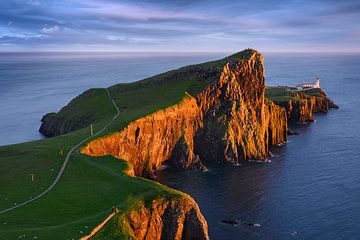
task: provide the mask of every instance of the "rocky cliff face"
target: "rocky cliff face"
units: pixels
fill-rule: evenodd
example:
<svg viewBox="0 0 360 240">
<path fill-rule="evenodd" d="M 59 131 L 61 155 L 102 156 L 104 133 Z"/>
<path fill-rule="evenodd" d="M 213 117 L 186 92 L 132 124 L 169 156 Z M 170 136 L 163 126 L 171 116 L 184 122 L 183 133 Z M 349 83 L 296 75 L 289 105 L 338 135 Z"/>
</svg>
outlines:
<svg viewBox="0 0 360 240">
<path fill-rule="evenodd" d="M 170 200 L 162 199 L 153 200 L 150 204 L 137 207 L 130 211 L 127 211 L 114 216 L 112 221 L 108 223 L 110 229 L 122 229 L 123 232 L 115 231 L 109 231 L 99 232 L 99 238 L 95 234 L 95 239 L 104 239 L 108 239 L 109 235 L 113 238 L 126 236 L 130 238 L 138 239 L 161 240 L 159 239 L 180 240 L 204 240 L 209 239 L 208 232 L 208 227 L 206 221 L 202 215 L 195 201 L 191 197 L 187 196 L 182 198 Z"/>
<path fill-rule="evenodd" d="M 122 131 L 92 141 L 80 152 L 93 156 L 98 156 L 110 154 L 130 162 L 133 166 L 136 175 L 147 176 L 152 174 L 153 170 L 159 169 L 166 160 L 182 168 L 203 168 L 202 162 L 211 161 L 237 163 L 243 160 L 254 159 L 265 160 L 269 153 L 269 145 L 283 143 L 287 138 L 287 119 L 285 110 L 270 101 L 265 101 L 264 95 L 265 85 L 263 58 L 261 54 L 254 51 L 246 60 L 230 61 L 224 66 L 219 78 L 202 91 L 196 97 L 187 96 L 178 104 L 132 122 Z"/>
<path fill-rule="evenodd" d="M 108 113 L 109 109 L 107 106 L 108 105 L 106 101 L 109 101 L 106 89 L 89 89 L 81 94 L 75 98 L 67 105 L 62 108 L 59 112 L 55 113 L 49 113 L 43 116 L 41 121 L 42 123 L 39 130 L 44 136 L 51 137 L 61 135 L 81 129 L 88 126 L 93 123 L 95 119 L 99 118 L 103 118 Z M 83 111 L 83 109 L 92 109 L 92 112 Z"/>
<path fill-rule="evenodd" d="M 320 112 L 327 112 L 331 108 L 337 109 L 338 107 L 332 100 L 328 98 L 324 92 L 320 88 L 315 90 L 310 90 L 308 94 L 307 91 L 299 92 L 294 98 L 294 100 L 282 101 L 276 101 L 276 104 L 282 106 L 286 109 L 289 121 L 293 122 L 302 123 L 310 122 L 314 121 L 313 117 L 313 113 Z"/>
<path fill-rule="evenodd" d="M 193 139 L 196 131 L 201 125 L 201 118 L 199 109 L 196 102 L 196 99 L 190 96 L 187 96 L 178 104 L 137 120 L 129 124 L 126 128 L 119 132 L 91 141 L 86 147 L 82 149 L 82 153 L 93 156 L 113 155 L 130 162 L 132 164 L 134 171 L 137 176 L 148 176 L 152 174 L 152 171 L 160 168 L 165 160 L 169 159 L 173 155 L 173 160 L 178 165 L 184 168 L 189 168 L 191 164 L 196 164 L 196 157 L 193 153 L 194 143 Z M 175 145 L 180 145 L 185 147 L 184 158 L 180 155 L 174 155 L 173 152 Z"/>
<path fill-rule="evenodd" d="M 65 134 L 74 131 L 81 129 L 89 125 L 90 123 L 86 119 L 82 118 L 74 119 L 76 120 L 65 121 L 61 119 L 56 118 L 56 113 L 49 113 L 45 115 L 44 115 L 42 119 L 41 120 L 42 123 L 39 130 L 40 133 L 47 137 L 51 137 Z"/>
<path fill-rule="evenodd" d="M 269 145 L 275 145 L 283 143 L 287 141 L 288 126 L 288 122 L 286 117 L 287 113 L 285 109 L 271 101 L 266 99 L 265 101 L 266 103 L 269 118 L 268 131 L 268 137 Z"/>
<path fill-rule="evenodd" d="M 263 56 L 256 52 L 245 61 L 231 61 L 225 65 L 219 80 L 202 92 L 197 97 L 200 108 L 203 115 L 203 128 L 199 129 L 195 142 L 196 152 L 200 157 L 200 159 L 209 160 L 214 160 L 218 162 L 226 162 L 237 163 L 242 160 L 255 159 L 264 160 L 269 154 L 269 143 L 276 144 L 286 141 L 287 137 L 286 133 L 287 125 L 286 113 L 270 101 L 265 102 L 264 94 L 265 90 L 265 83 L 263 61 Z M 269 130 L 273 133 L 277 134 L 269 134 Z M 275 126 L 275 122 L 280 123 Z"/>
</svg>

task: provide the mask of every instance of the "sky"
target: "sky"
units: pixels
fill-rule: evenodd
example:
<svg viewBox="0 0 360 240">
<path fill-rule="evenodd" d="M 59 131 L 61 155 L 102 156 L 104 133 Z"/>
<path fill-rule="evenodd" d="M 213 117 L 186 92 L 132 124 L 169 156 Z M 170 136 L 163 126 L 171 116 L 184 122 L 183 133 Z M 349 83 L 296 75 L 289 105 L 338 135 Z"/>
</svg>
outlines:
<svg viewBox="0 0 360 240">
<path fill-rule="evenodd" d="M 267 1 L 253 0 L 249 1 L 211 0 L 142 0 L 138 1 L 100 0 L 0 0 L 0 52 L 25 51 L 108 51 L 131 52 L 231 52 L 246 48 L 252 48 L 268 52 L 360 52 L 360 0 L 277 0 Z"/>
</svg>

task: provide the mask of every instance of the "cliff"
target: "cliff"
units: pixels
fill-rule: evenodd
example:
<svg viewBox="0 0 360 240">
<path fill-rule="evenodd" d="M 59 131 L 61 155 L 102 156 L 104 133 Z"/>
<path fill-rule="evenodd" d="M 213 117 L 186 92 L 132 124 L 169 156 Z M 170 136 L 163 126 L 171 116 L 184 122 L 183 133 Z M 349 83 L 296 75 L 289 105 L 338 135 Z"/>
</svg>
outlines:
<svg viewBox="0 0 360 240">
<path fill-rule="evenodd" d="M 81 129 L 90 125 L 98 122 L 110 117 L 114 115 L 114 110 L 108 96 L 107 90 L 103 89 L 89 89 L 72 100 L 69 104 L 62 108 L 59 112 L 55 113 L 51 113 L 45 114 L 41 120 L 41 124 L 39 132 L 48 137 L 52 137 L 65 134 L 71 132 Z"/>
<path fill-rule="evenodd" d="M 218 78 L 208 85 L 194 97 L 188 94 L 177 104 L 131 122 L 126 128 L 107 136 L 96 139 L 88 143 L 80 152 L 92 156 L 113 155 L 132 163 L 136 176 L 147 176 L 152 175 L 153 171 L 158 169 L 167 161 L 181 168 L 203 168 L 203 162 L 210 161 L 236 163 L 245 160 L 254 159 L 265 160 L 269 155 L 269 145 L 284 143 L 287 139 L 287 119 L 285 110 L 270 101 L 264 101 L 265 84 L 263 58 L 260 53 L 251 50 L 246 59 L 229 60 L 223 68 Z"/>
<path fill-rule="evenodd" d="M 45 136 L 48 137 L 52 137 L 65 134 L 74 131 L 81 129 L 89 125 L 89 121 L 81 117 L 80 118 L 69 121 L 64 120 L 56 118 L 56 113 L 47 113 L 49 114 L 45 114 L 41 120 L 41 125 L 39 131 L 41 133 Z"/>
<path fill-rule="evenodd" d="M 131 163 L 137 176 L 147 176 L 152 175 L 152 171 L 158 169 L 162 166 L 163 162 L 171 157 L 174 147 L 178 142 L 182 142 L 187 148 L 186 154 L 186 159 L 181 158 L 181 155 L 175 157 L 179 160 L 176 163 L 184 168 L 188 168 L 192 164 L 196 164 L 195 159 L 197 158 L 193 154 L 193 140 L 196 130 L 200 127 L 201 121 L 200 112 L 195 99 L 187 94 L 178 104 L 137 120 L 131 123 L 123 130 L 107 136 L 96 139 L 90 142 L 81 152 L 85 154 L 93 156 L 114 155 Z"/>
<path fill-rule="evenodd" d="M 170 106 L 179 101 L 186 91 L 195 96 L 209 84 L 219 79 L 220 74 L 225 64 L 230 61 L 243 59 L 247 59 L 253 54 L 253 50 L 245 50 L 222 59 L 183 67 L 131 83 L 113 85 L 108 89 L 115 98 L 121 98 L 127 94 L 127 98 L 123 98 L 119 106 L 123 106 L 122 112 L 129 112 L 126 105 L 130 105 L 128 99 L 132 99 L 132 95 L 137 94 L 137 98 L 132 100 L 139 102 L 140 98 L 145 98 L 141 106 L 135 104 L 138 109 L 144 108 L 144 115 L 165 107 Z M 105 92 L 105 89 L 90 89 L 75 98 L 66 106 L 56 113 L 52 113 L 44 115 L 39 131 L 47 137 L 51 137 L 64 134 L 86 127 L 107 115 L 106 111 L 111 112 L 106 106 L 107 99 L 101 91 Z M 154 96 L 154 93 L 158 93 L 162 96 Z M 167 93 L 172 94 L 166 98 Z M 136 120 L 140 115 L 131 120 Z M 158 98 L 164 98 L 164 102 Z M 108 106 L 112 107 L 111 102 Z"/>
<path fill-rule="evenodd" d="M 208 233 L 208 229 L 206 221 L 202 215 L 196 203 L 191 197 L 185 195 L 182 197 L 170 200 L 163 198 L 159 198 L 148 203 L 138 202 L 129 209 L 119 212 L 99 231 L 90 239 L 145 239 L 158 240 L 162 239 L 177 240 L 191 240 L 195 239 L 200 240 L 204 240 L 209 239 Z"/>
<path fill-rule="evenodd" d="M 255 51 L 246 60 L 234 61 L 230 61 L 225 65 L 218 81 L 211 85 L 198 95 L 197 99 L 203 116 L 203 128 L 199 129 L 195 142 L 196 152 L 204 161 L 211 161 L 237 163 L 243 160 L 256 159 L 264 161 L 269 154 L 269 143 L 279 144 L 287 141 L 287 121 L 285 112 L 279 107 L 273 107 L 271 101 L 265 102 L 264 94 L 265 90 L 265 82 L 263 62 L 263 56 Z M 281 132 L 283 134 L 269 135 L 269 129 L 273 132 Z M 270 124 L 276 122 L 281 123 L 278 125 Z"/>
<path fill-rule="evenodd" d="M 267 99 L 265 100 L 269 117 L 268 132 L 269 135 L 268 139 L 269 141 L 269 145 L 275 145 L 283 143 L 287 141 L 288 125 L 288 121 L 286 117 L 287 114 L 286 110 L 282 107 Z"/>
<path fill-rule="evenodd" d="M 285 108 L 287 113 L 287 117 L 290 122 L 303 123 L 310 122 L 314 122 L 313 113 L 322 112 L 327 113 L 331 107 L 337 109 L 338 107 L 325 93 L 322 89 L 319 88 L 300 91 L 296 91 L 295 89 L 288 87 L 268 87 L 266 91 L 266 97 L 274 101 L 276 104 Z"/>
</svg>

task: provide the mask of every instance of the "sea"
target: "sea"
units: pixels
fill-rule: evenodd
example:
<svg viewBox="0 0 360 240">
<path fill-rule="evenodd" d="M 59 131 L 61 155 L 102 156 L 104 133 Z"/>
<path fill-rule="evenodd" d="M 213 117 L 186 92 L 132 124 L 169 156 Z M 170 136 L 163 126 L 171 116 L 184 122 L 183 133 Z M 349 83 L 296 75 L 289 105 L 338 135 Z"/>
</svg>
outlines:
<svg viewBox="0 0 360 240">
<path fill-rule="evenodd" d="M 210 239 L 230 240 L 261 239 L 360 239 L 360 54 L 295 53 L 264 53 L 267 85 L 271 86 L 280 85 L 294 86 L 298 83 L 313 82 L 316 77 L 320 78 L 321 86 L 341 109 L 315 114 L 315 123 L 300 125 L 294 124 L 289 127 L 301 134 L 296 136 L 290 136 L 287 144 L 271 148 L 273 156 L 266 162 L 251 162 L 240 166 L 208 164 L 208 171 L 178 171 L 169 167 L 157 173 L 157 181 L 191 195 L 197 202 L 208 223 Z M 226 57 L 226 53 L 103 53 L 0 53 L 0 145 L 14 144 L 44 138 L 38 131 L 42 115 L 48 112 L 56 112 L 73 98 L 89 88 L 106 87 L 118 83 L 125 83 L 134 81 L 186 65 Z M 235 225 L 223 223 L 223 220 L 236 221 Z"/>
</svg>

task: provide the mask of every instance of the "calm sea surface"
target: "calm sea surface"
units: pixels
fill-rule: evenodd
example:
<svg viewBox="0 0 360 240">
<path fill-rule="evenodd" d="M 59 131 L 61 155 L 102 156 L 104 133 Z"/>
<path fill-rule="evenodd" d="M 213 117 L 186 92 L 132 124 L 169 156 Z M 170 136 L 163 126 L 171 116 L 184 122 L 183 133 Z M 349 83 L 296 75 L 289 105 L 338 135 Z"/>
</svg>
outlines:
<svg viewBox="0 0 360 240">
<path fill-rule="evenodd" d="M 315 114 L 316 122 L 310 125 L 291 126 L 302 134 L 298 136 L 291 136 L 287 145 L 272 149 L 274 156 L 269 163 L 256 163 L 240 166 L 228 166 L 210 165 L 208 172 L 177 172 L 170 168 L 160 172 L 158 178 L 160 182 L 189 194 L 195 198 L 208 222 L 211 239 L 360 239 L 360 72 L 360 55 L 353 55 L 265 54 L 267 85 L 294 85 L 300 82 L 311 81 L 319 75 L 322 86 L 330 97 L 339 105 L 341 109 L 331 111 L 327 114 Z M 91 87 L 104 87 L 117 83 L 134 81 L 158 73 L 185 65 L 220 58 L 223 54 L 211 55 L 168 56 L 84 54 L 0 54 L 0 145 L 32 140 L 41 138 L 37 131 L 40 125 L 41 116 L 47 112 L 56 111 L 79 93 Z M 225 219 L 233 219 L 241 223 L 237 226 L 227 225 L 220 223 Z M 253 227 L 242 223 L 259 223 L 261 227 Z"/>
</svg>

